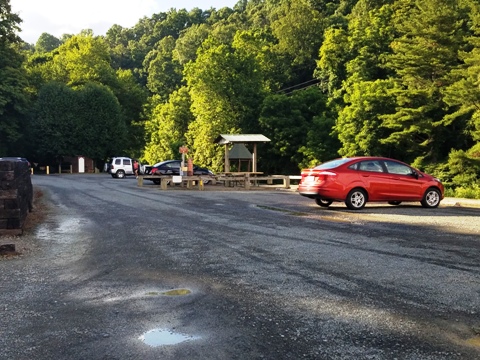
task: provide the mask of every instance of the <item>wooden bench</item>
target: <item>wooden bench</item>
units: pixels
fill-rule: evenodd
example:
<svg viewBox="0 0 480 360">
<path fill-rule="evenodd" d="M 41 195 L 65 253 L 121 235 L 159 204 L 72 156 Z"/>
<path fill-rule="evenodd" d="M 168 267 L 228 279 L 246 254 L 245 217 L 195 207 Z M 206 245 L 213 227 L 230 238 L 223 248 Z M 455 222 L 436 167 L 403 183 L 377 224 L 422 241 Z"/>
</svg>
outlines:
<svg viewBox="0 0 480 360">
<path fill-rule="evenodd" d="M 160 184 L 159 183 L 160 187 L 163 191 L 167 189 L 168 184 L 173 187 L 178 183 L 173 181 L 180 177 L 181 181 L 180 182 L 183 187 L 184 183 L 189 190 L 194 187 L 194 183 L 198 183 L 198 190 L 204 190 L 204 181 L 210 181 L 215 184 L 215 177 L 204 175 L 182 176 L 163 175 L 159 176 L 155 175 L 139 175 L 137 178 L 137 185 L 142 188 L 144 181 L 144 179 L 159 180 Z"/>
<path fill-rule="evenodd" d="M 265 182 L 269 185 L 273 185 L 274 181 L 278 180 L 282 181 L 284 188 L 289 189 L 290 187 L 290 179 L 300 179 L 302 176 L 279 175 L 260 176 L 264 173 L 258 173 L 246 172 L 244 173 L 223 173 L 219 176 L 217 176 L 217 181 L 223 181 L 226 186 L 230 186 L 230 183 L 237 184 L 242 184 L 248 190 L 253 185 L 251 184 L 258 185 L 258 182 Z"/>
</svg>

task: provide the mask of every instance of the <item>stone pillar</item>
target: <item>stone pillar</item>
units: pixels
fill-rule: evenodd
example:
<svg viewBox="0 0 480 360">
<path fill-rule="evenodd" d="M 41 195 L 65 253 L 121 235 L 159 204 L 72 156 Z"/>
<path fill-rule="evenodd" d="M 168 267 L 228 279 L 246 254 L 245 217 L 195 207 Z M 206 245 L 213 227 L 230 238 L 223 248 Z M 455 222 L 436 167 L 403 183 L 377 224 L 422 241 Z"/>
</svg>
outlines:
<svg viewBox="0 0 480 360">
<path fill-rule="evenodd" d="M 21 233 L 27 214 L 32 210 L 33 198 L 33 189 L 31 179 L 31 173 L 27 162 L 23 161 L 7 160 L 0 160 L 0 232 L 11 232 L 15 229 L 17 233 Z"/>
</svg>

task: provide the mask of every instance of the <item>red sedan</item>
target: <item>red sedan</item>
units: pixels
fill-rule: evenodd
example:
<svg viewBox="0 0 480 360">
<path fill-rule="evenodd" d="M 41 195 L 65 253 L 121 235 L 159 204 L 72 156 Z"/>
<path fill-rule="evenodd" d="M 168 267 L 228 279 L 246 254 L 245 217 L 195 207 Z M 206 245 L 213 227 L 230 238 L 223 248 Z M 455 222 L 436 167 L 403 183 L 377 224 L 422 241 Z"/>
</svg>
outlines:
<svg viewBox="0 0 480 360">
<path fill-rule="evenodd" d="M 298 190 L 300 195 L 314 199 L 319 206 L 328 207 L 335 201 L 344 202 L 349 209 L 356 210 L 362 209 L 367 202 L 387 202 L 392 205 L 398 205 L 403 201 L 419 201 L 425 208 L 436 208 L 444 197 L 444 187 L 439 180 L 404 163 L 393 159 L 378 157 L 354 157 L 337 159 L 324 163 L 314 168 L 303 170 L 301 174 L 301 179 Z"/>
</svg>

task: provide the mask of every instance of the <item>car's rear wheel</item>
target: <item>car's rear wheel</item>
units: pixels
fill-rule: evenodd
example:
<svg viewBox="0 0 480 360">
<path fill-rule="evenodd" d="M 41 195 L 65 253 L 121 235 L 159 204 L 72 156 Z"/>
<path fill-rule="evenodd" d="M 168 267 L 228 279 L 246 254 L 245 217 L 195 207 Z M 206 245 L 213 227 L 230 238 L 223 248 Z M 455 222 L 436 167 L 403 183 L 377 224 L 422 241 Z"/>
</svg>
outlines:
<svg viewBox="0 0 480 360">
<path fill-rule="evenodd" d="M 426 208 L 437 208 L 441 200 L 440 190 L 433 188 L 429 188 L 425 193 L 423 198 L 421 201 L 422 206 Z"/>
<path fill-rule="evenodd" d="M 400 205 L 401 203 L 401 201 L 389 201 L 388 204 L 393 205 Z"/>
<path fill-rule="evenodd" d="M 367 196 L 366 192 L 362 189 L 358 188 L 351 190 L 347 196 L 345 203 L 348 208 L 352 210 L 358 210 L 362 209 L 365 205 L 367 201 Z"/>
<path fill-rule="evenodd" d="M 119 170 L 118 172 L 117 170 L 116 177 L 121 179 L 125 178 L 125 172 L 123 170 Z"/>
<path fill-rule="evenodd" d="M 328 200 L 327 200 L 319 198 L 315 198 L 315 200 L 316 204 L 322 207 L 329 207 L 333 202 L 334 201 Z"/>
</svg>

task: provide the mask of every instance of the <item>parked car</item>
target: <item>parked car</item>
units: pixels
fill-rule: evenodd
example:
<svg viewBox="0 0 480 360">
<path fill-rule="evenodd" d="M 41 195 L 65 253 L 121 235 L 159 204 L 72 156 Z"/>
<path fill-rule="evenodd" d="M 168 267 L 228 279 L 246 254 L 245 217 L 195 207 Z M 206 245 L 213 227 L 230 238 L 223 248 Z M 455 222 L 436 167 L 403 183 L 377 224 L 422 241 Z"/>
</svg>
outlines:
<svg viewBox="0 0 480 360">
<path fill-rule="evenodd" d="M 31 167 L 31 165 L 29 161 L 25 158 L 21 157 L 0 157 L 0 160 L 13 161 L 18 161 L 25 162 L 27 163 L 29 168 Z"/>
<path fill-rule="evenodd" d="M 140 164 L 140 173 L 143 174 L 148 174 L 152 167 L 152 165 L 146 164 Z"/>
<path fill-rule="evenodd" d="M 128 175 L 134 175 L 133 165 L 134 159 L 127 157 L 113 157 L 110 162 L 105 164 L 105 170 L 110 173 L 113 178 L 124 178 Z M 140 165 L 140 174 L 142 168 Z"/>
<path fill-rule="evenodd" d="M 148 171 L 147 169 L 149 175 L 180 175 L 181 160 L 167 160 L 154 164 Z M 206 168 L 200 167 L 196 165 L 193 165 L 193 175 L 209 175 L 213 176 L 214 174 L 212 171 Z M 160 184 L 160 179 L 147 179 L 152 181 L 157 184 Z M 205 185 L 210 181 L 204 181 Z"/>
<path fill-rule="evenodd" d="M 300 195 L 314 199 L 319 206 L 328 207 L 335 201 L 345 202 L 346 206 L 352 210 L 361 210 L 367 202 L 387 202 L 392 205 L 398 205 L 402 202 L 407 202 L 419 201 L 425 208 L 436 208 L 444 197 L 444 187 L 441 181 L 406 164 L 394 159 L 379 157 L 353 157 L 332 160 L 310 169 L 302 170 L 298 190 Z"/>
</svg>

